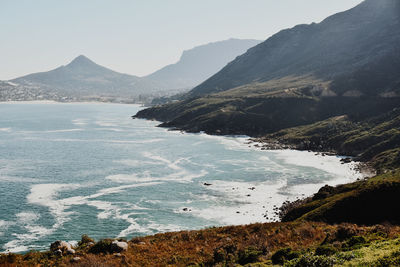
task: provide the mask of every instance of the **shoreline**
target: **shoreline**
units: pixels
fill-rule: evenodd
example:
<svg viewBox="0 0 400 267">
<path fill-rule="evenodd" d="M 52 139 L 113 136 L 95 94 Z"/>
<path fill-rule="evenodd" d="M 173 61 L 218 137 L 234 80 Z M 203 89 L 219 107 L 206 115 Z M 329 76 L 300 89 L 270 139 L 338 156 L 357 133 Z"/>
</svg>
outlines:
<svg viewBox="0 0 400 267">
<path fill-rule="evenodd" d="M 3 104 L 7 105 L 20 104 L 40 104 L 49 105 L 60 104 L 64 105 L 73 104 L 87 104 L 92 105 L 96 104 L 113 105 L 130 105 L 135 106 L 144 107 L 142 103 L 133 103 L 113 102 L 93 101 L 70 101 L 64 102 L 66 101 L 46 100 L 31 100 L 33 101 L 27 100 L 16 101 L 12 100 L 14 101 L 0 101 L 0 105 Z"/>
<path fill-rule="evenodd" d="M 253 137 L 248 135 L 238 134 L 224 134 L 208 133 L 204 131 L 194 132 L 187 131 L 176 127 L 169 127 L 161 126 L 164 122 L 154 119 L 149 119 L 140 117 L 136 117 L 136 115 L 132 115 L 132 119 L 137 119 L 157 122 L 160 124 L 156 126 L 167 130 L 168 131 L 172 131 L 179 132 L 183 134 L 204 134 L 208 136 L 218 137 L 237 138 L 245 138 L 248 140 L 243 144 L 260 150 L 268 151 L 287 150 L 302 151 L 306 151 L 311 152 L 316 154 L 314 155 L 329 156 L 333 156 L 337 157 L 342 158 L 342 164 L 347 164 L 353 162 L 357 165 L 357 170 L 363 177 L 363 179 L 367 179 L 375 176 L 378 174 L 376 169 L 368 162 L 359 161 L 355 161 L 353 156 L 345 155 L 341 154 L 334 150 L 324 150 L 323 148 L 319 150 L 311 149 L 302 149 L 299 144 L 286 144 L 281 142 L 277 139 L 266 139 L 263 137 Z"/>
<path fill-rule="evenodd" d="M 219 137 L 230 137 L 235 138 L 240 137 L 244 138 L 243 137 L 248 141 L 252 138 L 248 136 L 242 136 L 244 135 L 239 136 L 235 135 L 224 135 L 226 136 L 218 135 L 208 134 L 203 132 L 203 133 L 199 132 L 201 133 L 196 133 L 199 134 L 203 134 L 208 136 Z M 240 142 L 243 147 L 249 147 L 247 146 L 246 146 L 245 142 Z M 269 211 L 269 213 L 274 211 L 271 210 L 267 210 Z M 103 102 L 99 102 L 102 104 L 103 104 Z M 55 102 L 53 103 L 58 103 L 59 102 Z M 81 103 L 83 102 L 79 102 L 77 103 Z M 164 127 L 163 127 L 164 129 L 166 128 Z M 316 193 L 316 192 L 317 191 L 313 192 Z M 308 192 L 307 195 L 309 195 Z M 54 102 L 50 102 L 52 103 Z M 91 103 L 93 103 L 92 101 Z M 193 134 L 192 132 L 191 134 Z M 295 148 L 294 150 L 296 150 Z M 299 149 L 298 151 L 300 151 Z"/>
<path fill-rule="evenodd" d="M 259 149 L 268 151 L 281 150 L 287 150 L 306 151 L 311 152 L 316 154 L 314 155 L 329 156 L 335 156 L 341 158 L 342 164 L 347 164 L 353 162 L 357 165 L 357 171 L 362 174 L 364 180 L 373 177 L 377 175 L 377 170 L 371 166 L 368 162 L 358 161 L 354 160 L 355 157 L 344 155 L 339 154 L 336 150 L 327 150 L 319 149 L 321 150 L 305 149 L 301 149 L 298 144 L 287 144 L 283 143 L 276 139 L 275 140 L 269 139 L 267 140 L 262 138 L 258 138 L 250 137 L 246 144 Z"/>
<path fill-rule="evenodd" d="M 17 100 L 14 100 L 10 101 L 0 101 L 0 104 L 111 104 L 130 105 L 134 105 L 143 106 L 143 103 L 126 103 L 122 102 L 104 101 L 66 101 L 46 100 L 23 100 L 19 101 Z"/>
</svg>

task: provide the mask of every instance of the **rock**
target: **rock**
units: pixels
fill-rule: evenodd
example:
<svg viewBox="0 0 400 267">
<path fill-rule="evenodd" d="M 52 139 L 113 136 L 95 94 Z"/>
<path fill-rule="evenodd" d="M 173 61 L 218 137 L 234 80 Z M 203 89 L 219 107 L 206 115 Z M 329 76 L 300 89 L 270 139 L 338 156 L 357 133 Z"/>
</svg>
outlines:
<svg viewBox="0 0 400 267">
<path fill-rule="evenodd" d="M 113 252 L 117 252 L 118 253 L 123 251 L 127 251 L 128 247 L 128 243 L 127 242 L 119 241 L 113 241 L 111 245 L 112 250 Z"/>
<path fill-rule="evenodd" d="M 63 254 L 61 250 L 59 248 L 57 251 L 56 249 L 53 253 L 57 256 L 61 257 Z"/>
<path fill-rule="evenodd" d="M 71 248 L 66 251 L 68 255 L 74 255 L 76 253 L 74 249 Z"/>
<path fill-rule="evenodd" d="M 73 248 L 71 246 L 68 242 L 64 241 L 58 240 L 54 242 L 50 245 L 50 251 L 55 252 L 53 251 L 62 250 L 60 251 L 65 252 Z"/>
<path fill-rule="evenodd" d="M 351 158 L 347 157 L 348 158 L 344 158 L 340 160 L 342 163 L 349 163 L 353 160 Z"/>
<path fill-rule="evenodd" d="M 82 259 L 79 257 L 75 257 L 71 259 L 71 262 L 78 262 Z"/>
</svg>

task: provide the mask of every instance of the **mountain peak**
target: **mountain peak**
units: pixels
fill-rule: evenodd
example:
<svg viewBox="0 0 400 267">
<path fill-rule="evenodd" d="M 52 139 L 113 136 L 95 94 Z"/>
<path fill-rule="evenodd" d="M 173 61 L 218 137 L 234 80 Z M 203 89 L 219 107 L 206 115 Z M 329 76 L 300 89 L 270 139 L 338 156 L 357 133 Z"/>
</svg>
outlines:
<svg viewBox="0 0 400 267">
<path fill-rule="evenodd" d="M 74 66 L 91 65 L 98 65 L 91 60 L 85 56 L 84 55 L 80 55 L 78 56 L 70 62 L 67 66 L 71 66 L 70 67 Z"/>
</svg>

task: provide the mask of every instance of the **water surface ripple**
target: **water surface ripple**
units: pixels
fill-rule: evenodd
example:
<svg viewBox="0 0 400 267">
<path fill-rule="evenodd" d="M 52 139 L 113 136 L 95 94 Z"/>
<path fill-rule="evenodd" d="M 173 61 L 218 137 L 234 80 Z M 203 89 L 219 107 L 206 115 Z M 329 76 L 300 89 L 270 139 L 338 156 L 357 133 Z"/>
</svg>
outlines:
<svg viewBox="0 0 400 267">
<path fill-rule="evenodd" d="M 341 165 L 338 157 L 322 157 L 309 152 L 289 151 L 263 151 L 247 146 L 245 137 L 219 137 L 202 134 L 183 134 L 156 127 L 157 122 L 142 120 L 133 120 L 129 117 L 140 109 L 135 105 L 84 103 L 63 104 L 55 103 L 1 103 L 0 108 L 0 208 L 0 251 L 22 252 L 32 249 L 45 250 L 50 243 L 58 239 L 70 241 L 79 240 L 81 234 L 87 234 L 97 239 L 108 237 L 130 237 L 186 229 L 197 229 L 213 226 L 259 222 L 276 219 L 273 213 L 274 206 L 279 206 L 283 201 L 311 194 L 324 184 L 337 184 L 357 179 L 360 175 L 355 172 L 351 164 Z"/>
</svg>

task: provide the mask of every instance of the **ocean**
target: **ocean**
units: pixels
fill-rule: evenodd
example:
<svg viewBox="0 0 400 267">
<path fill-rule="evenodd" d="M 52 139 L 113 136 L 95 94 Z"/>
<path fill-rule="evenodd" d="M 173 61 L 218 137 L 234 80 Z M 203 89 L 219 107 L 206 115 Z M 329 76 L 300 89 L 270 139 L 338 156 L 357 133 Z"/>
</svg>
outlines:
<svg viewBox="0 0 400 267">
<path fill-rule="evenodd" d="M 268 151 L 259 149 L 248 143 L 248 138 L 244 136 L 211 136 L 204 134 L 189 134 L 157 127 L 158 122 L 130 118 L 142 107 L 135 105 L 92 103 L 13 102 L 0 104 L 0 252 L 19 252 L 48 249 L 50 243 L 58 239 L 75 242 L 85 233 L 94 238 L 119 237 L 129 238 L 162 232 L 204 228 L 214 226 L 245 224 L 278 220 L 275 210 L 285 201 L 309 196 L 326 184 L 333 185 L 350 182 L 362 177 L 355 169 L 355 163 L 341 164 L 340 157 L 319 155 L 311 152 L 287 150 Z"/>
</svg>

